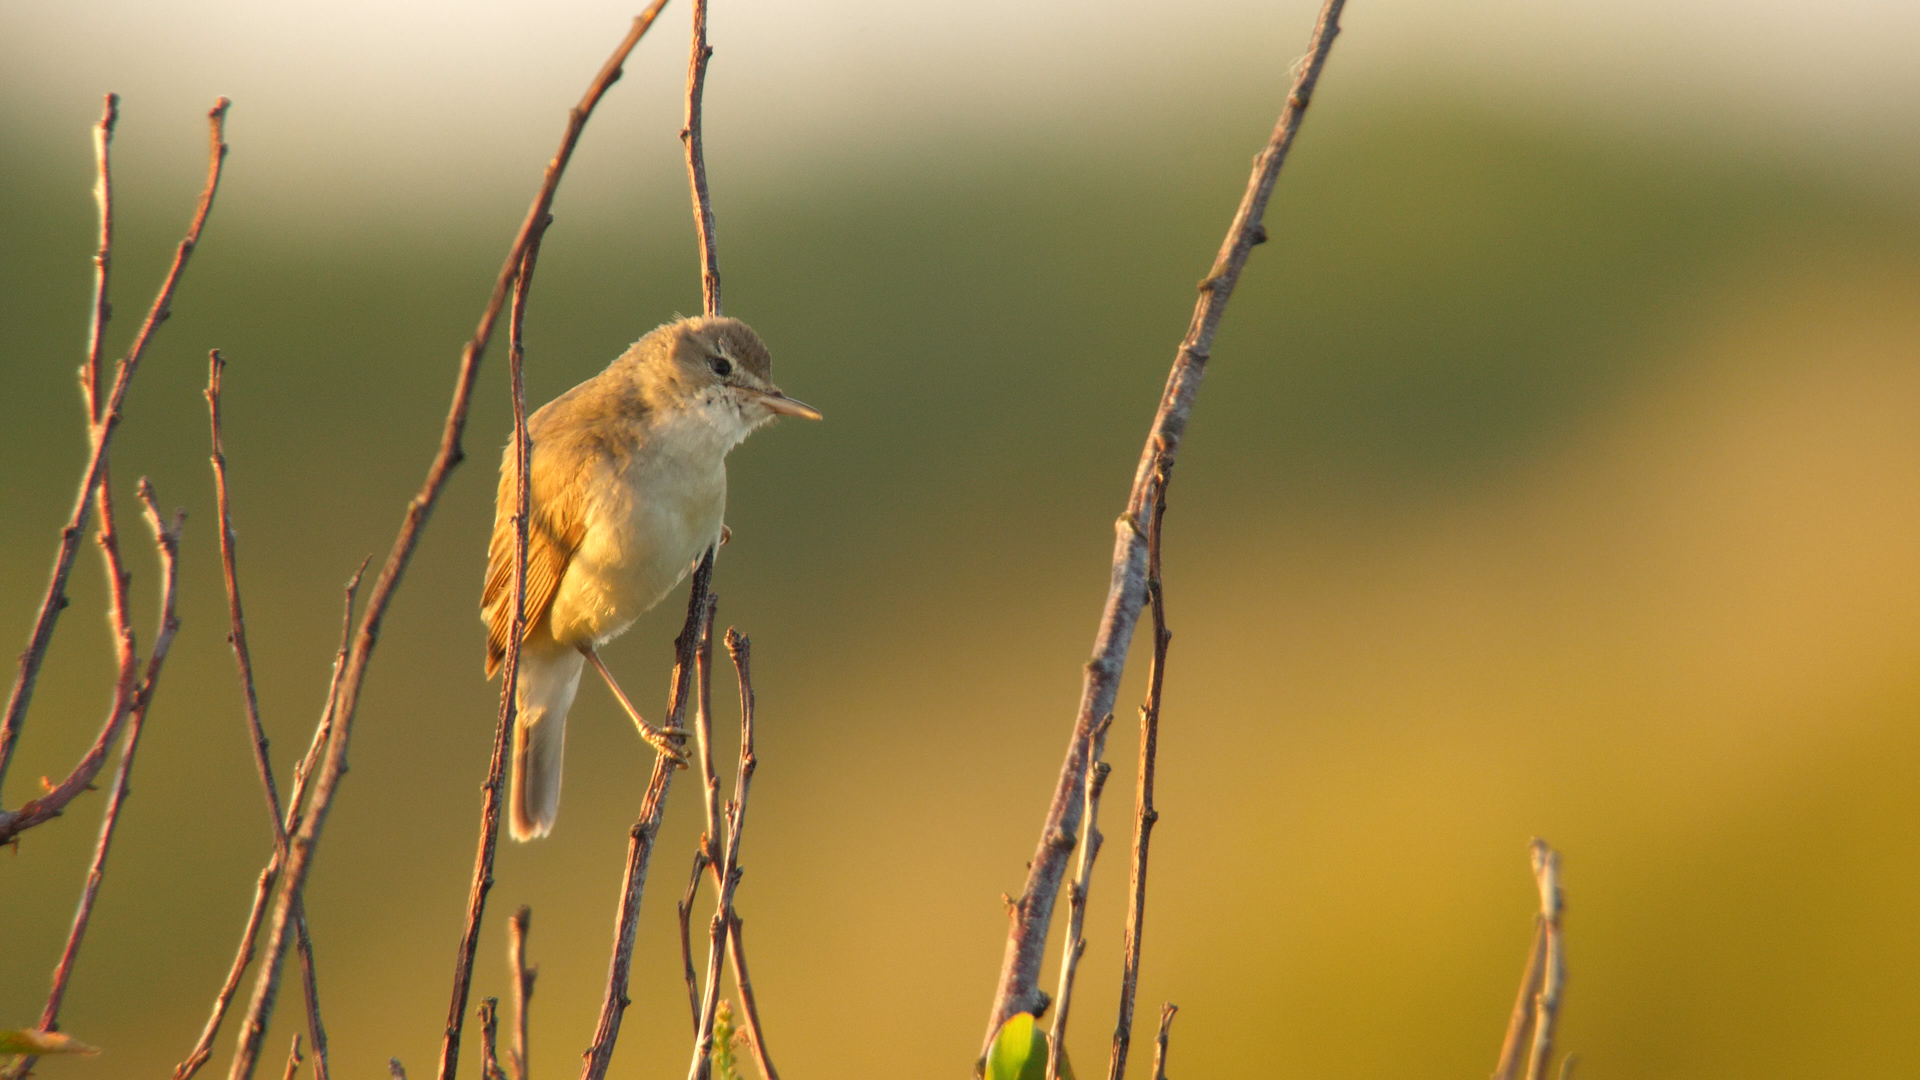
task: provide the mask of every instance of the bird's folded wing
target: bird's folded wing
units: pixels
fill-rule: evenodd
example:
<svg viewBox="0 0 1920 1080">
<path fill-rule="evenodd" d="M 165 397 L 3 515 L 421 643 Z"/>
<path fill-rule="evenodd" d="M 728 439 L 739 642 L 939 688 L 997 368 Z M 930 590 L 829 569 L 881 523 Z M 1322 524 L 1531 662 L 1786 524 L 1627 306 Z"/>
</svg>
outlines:
<svg viewBox="0 0 1920 1080">
<path fill-rule="evenodd" d="M 578 507 L 578 501 L 558 496 L 562 493 L 536 491 L 528 534 L 525 606 L 525 632 L 530 635 L 546 618 L 563 575 L 584 534 L 584 514 L 551 512 L 551 508 Z M 489 565 L 481 604 L 488 626 L 487 676 L 491 677 L 504 659 L 513 619 L 514 532 L 512 507 L 515 497 L 510 475 L 502 480 L 495 525 L 489 547 Z M 541 470 L 534 469 L 537 489 Z"/>
</svg>

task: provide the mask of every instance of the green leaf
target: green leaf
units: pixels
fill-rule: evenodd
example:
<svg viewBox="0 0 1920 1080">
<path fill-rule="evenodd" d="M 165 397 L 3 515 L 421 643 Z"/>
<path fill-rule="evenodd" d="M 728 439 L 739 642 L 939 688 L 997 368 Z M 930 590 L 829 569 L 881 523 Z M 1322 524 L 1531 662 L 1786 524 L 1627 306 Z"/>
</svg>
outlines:
<svg viewBox="0 0 1920 1080">
<path fill-rule="evenodd" d="M 35 1029 L 19 1030 L 0 1029 L 0 1054 L 25 1055 L 75 1054 L 90 1055 L 100 1053 L 99 1049 L 79 1042 L 62 1033 Z"/>
<path fill-rule="evenodd" d="M 985 1080 L 1044 1080 L 1049 1046 L 1047 1036 L 1037 1026 L 1032 1014 L 1021 1013 L 1008 1018 L 996 1036 L 988 1055 L 985 1071 Z M 1075 1080 L 1066 1055 L 1063 1049 L 1059 1071 L 1060 1080 Z"/>
</svg>

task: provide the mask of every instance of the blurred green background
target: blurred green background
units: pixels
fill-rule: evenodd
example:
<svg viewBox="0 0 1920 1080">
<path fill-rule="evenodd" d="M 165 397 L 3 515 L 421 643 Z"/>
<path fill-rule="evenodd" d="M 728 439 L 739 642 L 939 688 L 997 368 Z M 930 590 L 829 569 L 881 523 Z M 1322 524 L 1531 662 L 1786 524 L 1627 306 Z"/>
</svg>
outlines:
<svg viewBox="0 0 1920 1080">
<path fill-rule="evenodd" d="M 1564 850 L 1570 973 L 1561 1037 L 1587 1077 L 1911 1075 L 1920 1055 L 1898 1032 L 1920 1006 L 1920 675 L 1920 229 L 1909 115 L 1866 109 L 1877 67 L 1835 64 L 1806 78 L 1861 82 L 1827 123 L 1705 61 L 1686 69 L 1720 95 L 1637 81 L 1645 56 L 1593 62 L 1560 23 L 1484 45 L 1525 58 L 1510 71 L 1420 54 L 1398 7 L 1350 18 L 1222 331 L 1173 487 L 1165 558 L 1173 643 L 1138 1040 L 1175 1001 L 1174 1075 L 1477 1076 L 1491 1068 L 1529 937 L 1528 836 Z M 740 901 L 774 1060 L 791 1076 L 965 1075 L 978 1050 L 1005 936 L 1000 893 L 1018 891 L 1069 728 L 1119 510 L 1166 367 L 1308 28 L 1311 8 L 1196 10 L 1155 40 L 1152 14 L 1064 4 L 1034 40 L 956 57 L 1014 27 L 943 36 L 848 2 L 813 17 L 720 5 L 709 129 L 727 304 L 770 341 L 780 383 L 829 417 L 761 432 L 735 454 L 719 616 L 754 637 L 762 738 Z M 118 488 L 150 474 L 164 504 L 188 507 L 182 619 L 63 1026 L 107 1054 L 41 1063 L 45 1077 L 160 1075 L 187 1052 L 226 967 L 269 841 L 225 638 L 202 399 L 207 348 L 227 355 L 227 445 L 261 704 L 282 770 L 305 741 L 327 679 L 341 584 L 363 555 L 382 557 L 436 442 L 456 359 L 571 102 L 625 25 L 616 10 L 546 18 L 521 50 L 458 51 L 524 15 L 487 8 L 436 48 L 430 6 L 350 11 L 336 33 L 368 50 L 281 55 L 261 8 L 183 5 L 178 21 L 224 20 L 199 60 L 124 8 L 82 5 L 99 27 L 11 9 L 0 129 L 1 630 L 25 637 L 85 450 L 72 374 L 83 350 L 93 225 L 89 133 L 100 89 L 124 92 L 114 343 L 128 339 L 185 221 L 203 162 L 202 95 L 234 93 L 231 169 L 205 240 L 133 391 L 114 460 Z M 506 408 L 503 346 L 489 356 L 467 449 L 386 626 L 308 901 L 337 1076 L 377 1076 L 390 1055 L 428 1076 L 437 1050 L 496 701 L 475 610 Z M 557 204 L 529 317 L 529 398 L 550 399 L 700 295 L 675 134 L 686 9 L 675 4 L 596 117 Z M 584 689 L 574 715 L 563 813 L 551 840 L 502 848 L 475 994 L 505 994 L 504 914 L 533 905 L 535 1071 L 566 1076 L 592 1034 L 626 839 L 648 761 L 604 690 Z M 0 1027 L 36 1018 L 95 836 L 99 798 L 0 852 Z M 690 1045 L 672 914 L 699 829 L 692 784 L 677 785 L 650 882 L 617 1076 L 684 1069 Z M 97 560 L 87 551 L 3 800 L 17 806 L 90 740 L 110 694 Z M 1117 984 L 1135 737 L 1121 716 L 1071 1046 L 1086 1073 L 1105 1057 Z M 678 598 L 606 652 L 646 708 L 660 707 Z M 1913 23 L 1869 4 L 1848 15 L 1879 50 Z M 150 554 L 130 544 L 143 647 L 154 601 Z M 300 1011 L 290 983 L 269 1044 L 279 1055 Z M 1607 109 L 1660 94 L 1667 110 Z"/>
</svg>

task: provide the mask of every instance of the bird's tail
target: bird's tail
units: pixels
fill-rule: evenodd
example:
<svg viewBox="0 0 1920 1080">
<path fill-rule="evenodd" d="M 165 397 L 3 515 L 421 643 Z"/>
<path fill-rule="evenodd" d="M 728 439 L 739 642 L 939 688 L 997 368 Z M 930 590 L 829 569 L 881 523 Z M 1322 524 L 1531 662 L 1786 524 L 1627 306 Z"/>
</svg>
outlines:
<svg viewBox="0 0 1920 1080">
<path fill-rule="evenodd" d="M 565 720 L 576 693 L 585 658 L 575 649 L 550 641 L 537 645 L 531 639 L 524 644 L 520 664 L 512 765 L 510 834 L 517 842 L 547 835 L 555 821 L 561 789 Z"/>
</svg>

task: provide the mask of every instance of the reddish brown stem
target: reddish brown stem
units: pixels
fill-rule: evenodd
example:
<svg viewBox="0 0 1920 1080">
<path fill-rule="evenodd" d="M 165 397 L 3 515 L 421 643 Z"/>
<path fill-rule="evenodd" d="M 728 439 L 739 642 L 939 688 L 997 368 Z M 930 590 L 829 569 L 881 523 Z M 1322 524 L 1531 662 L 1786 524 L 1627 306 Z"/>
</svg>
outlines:
<svg viewBox="0 0 1920 1080">
<path fill-rule="evenodd" d="M 112 791 L 108 799 L 87 876 L 65 946 L 53 974 L 51 989 L 38 1025 L 41 1030 L 56 1031 L 64 996 L 103 881 L 106 864 L 122 811 L 130 792 L 130 778 L 140 739 L 161 671 L 179 626 L 176 605 L 178 539 L 185 520 L 184 510 L 177 513 L 171 527 L 166 524 L 154 502 L 150 485 L 143 478 L 138 489 L 146 517 L 154 533 L 161 569 L 160 623 L 146 669 L 133 696 Z M 117 555 L 110 517 L 103 518 L 102 549 L 115 552 L 109 559 L 109 565 L 117 571 Z M 126 600 L 123 584 L 117 588 L 113 606 L 116 622 L 125 618 Z M 21 1078 L 30 1072 L 35 1058 L 21 1057 L 9 1074 Z M 117 580 L 124 583 L 125 573 L 117 573 Z"/>
<path fill-rule="evenodd" d="M 721 288 L 715 241 L 715 227 L 705 165 L 702 127 L 704 82 L 707 65 L 713 53 L 707 39 L 707 0 L 694 0 L 684 123 L 680 135 L 685 151 L 701 259 L 704 313 L 709 317 L 721 315 Z"/>
<path fill-rule="evenodd" d="M 3 785 L 59 613 L 67 606 L 66 584 L 97 493 L 106 482 L 112 437 L 118 426 L 125 398 L 140 360 L 159 325 L 169 318 L 171 299 L 211 211 L 227 147 L 223 140 L 224 118 L 229 102 L 221 97 L 209 114 L 211 150 L 208 177 L 195 213 L 156 298 L 125 357 L 119 362 L 108 399 L 101 405 L 97 391 L 89 390 L 90 455 L 68 523 L 63 527 L 53 572 L 26 648 L 19 657 L 19 671 L 0 724 L 0 789 Z M 92 785 L 126 716 L 126 710 L 116 708 L 97 739 L 66 779 L 42 797 L 28 801 L 15 811 L 0 810 L 0 846 L 27 829 L 58 816 L 72 799 Z M 106 308 L 103 295 L 95 301 L 94 318 L 103 318 Z"/>
</svg>

